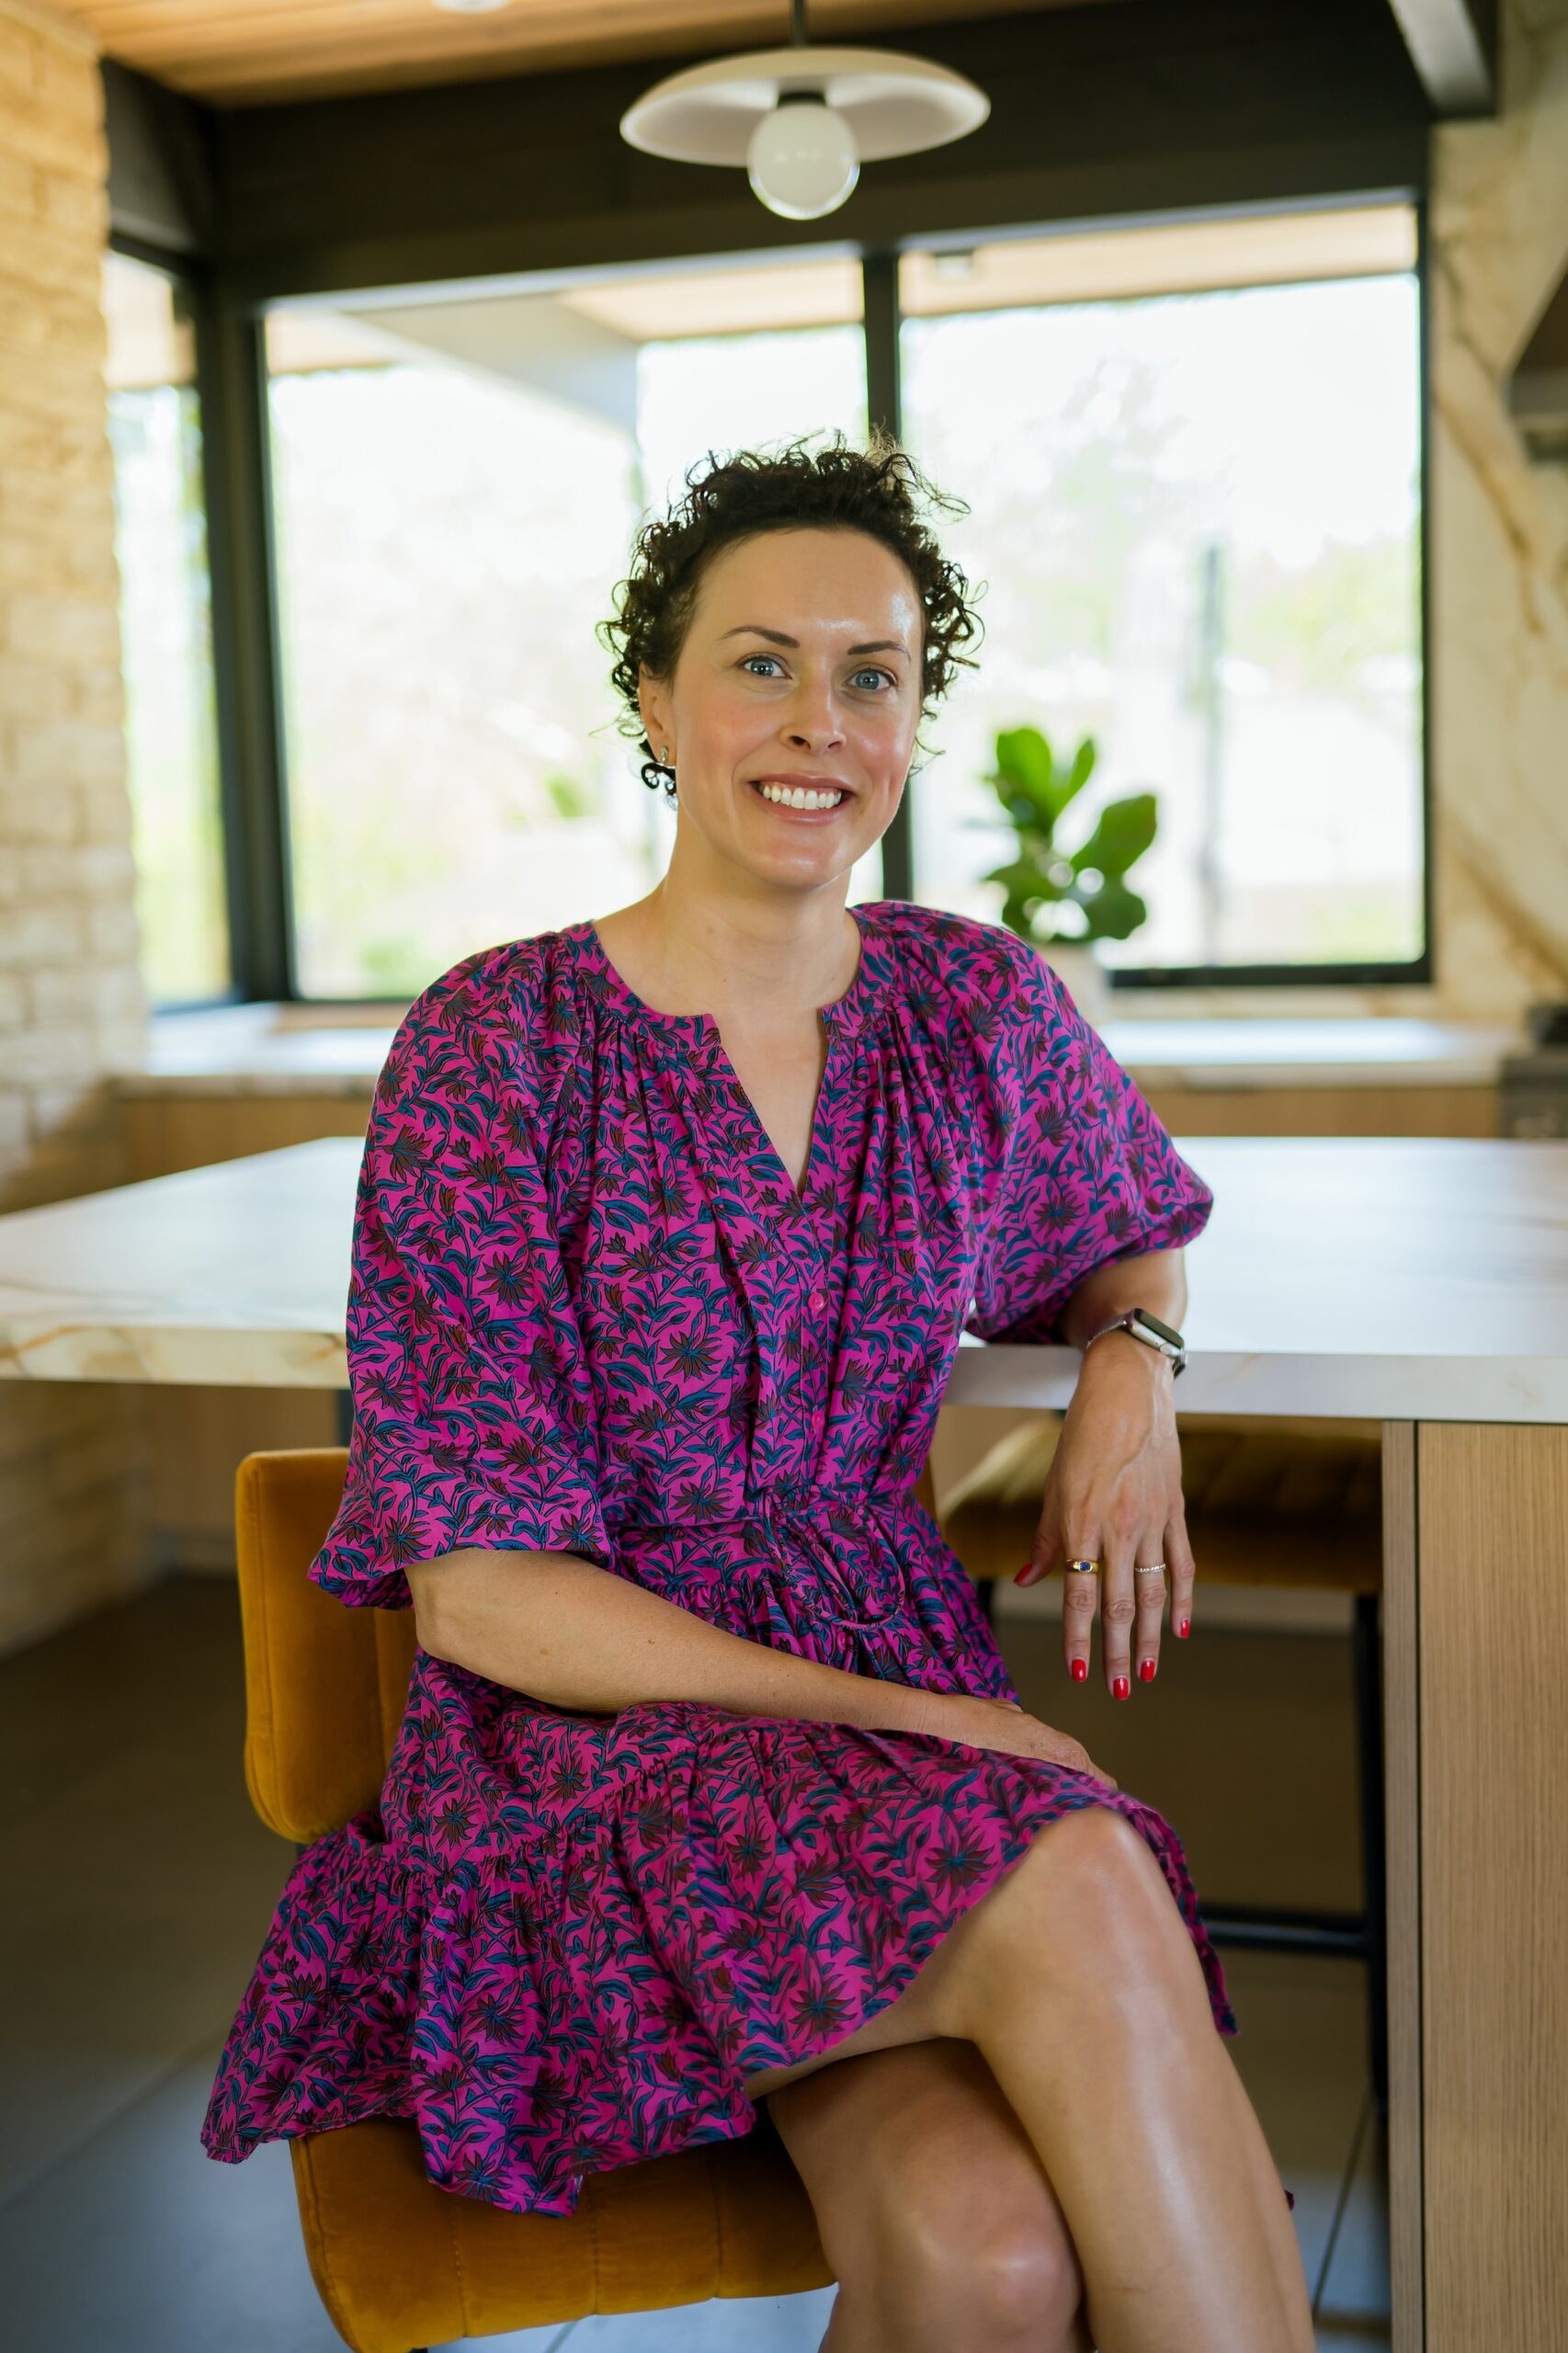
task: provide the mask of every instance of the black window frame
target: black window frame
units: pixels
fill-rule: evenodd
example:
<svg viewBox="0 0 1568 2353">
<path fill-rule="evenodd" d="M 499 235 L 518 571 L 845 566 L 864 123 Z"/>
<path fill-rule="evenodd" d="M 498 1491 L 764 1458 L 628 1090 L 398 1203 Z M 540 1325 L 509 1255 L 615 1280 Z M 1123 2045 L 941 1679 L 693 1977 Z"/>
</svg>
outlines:
<svg viewBox="0 0 1568 2353">
<path fill-rule="evenodd" d="M 194 326 L 195 350 L 194 378 L 200 433 L 203 517 L 211 631 L 211 655 L 229 982 L 226 989 L 195 999 L 157 999 L 150 1007 L 154 1016 L 213 1009 L 246 1000 L 236 972 L 244 911 L 236 897 L 242 887 L 243 811 L 239 788 L 242 770 L 235 757 L 229 715 L 233 690 L 232 630 L 225 623 L 226 565 L 220 561 L 224 521 L 221 502 L 214 502 L 215 435 L 221 439 L 222 425 L 210 408 L 211 369 L 206 345 L 208 321 L 214 297 L 214 272 L 204 256 L 113 228 L 106 239 L 106 252 L 152 269 L 180 288 Z"/>
<path fill-rule="evenodd" d="M 1231 218 L 1254 219 L 1285 209 L 1312 212 L 1341 208 L 1347 202 L 1367 206 L 1408 204 L 1414 217 L 1416 326 L 1418 461 L 1417 568 L 1420 677 L 1421 952 L 1415 958 L 1309 964 L 1295 961 L 1147 966 L 1130 964 L 1103 968 L 1111 993 L 1171 989 L 1193 992 L 1254 987 L 1306 988 L 1430 984 L 1435 976 L 1434 794 L 1429 653 L 1431 631 L 1430 502 L 1431 462 L 1431 337 L 1429 202 L 1426 188 L 1411 185 L 1376 188 L 1356 198 L 1304 199 L 1289 209 L 1265 203 L 1230 207 Z M 909 239 L 907 250 L 927 252 L 1062 231 L 1061 222 L 1042 222 Z M 1110 220 L 1073 224 L 1075 229 L 1113 229 L 1124 223 Z M 1199 217 L 1176 207 L 1165 218 Z"/>
<path fill-rule="evenodd" d="M 190 292 L 197 322 L 197 378 L 201 414 L 232 972 L 231 988 L 202 1005 L 266 1001 L 356 1012 L 403 1005 L 405 996 L 307 996 L 299 989 L 290 841 L 287 753 L 265 325 L 267 310 L 288 304 L 287 293 L 247 300 L 205 260 L 115 233 L 109 247 L 182 278 Z M 1434 970 L 1434 881 L 1430 674 L 1430 258 L 1427 193 L 1420 186 L 1400 185 L 1290 200 L 1239 202 L 1223 210 L 1238 221 L 1284 210 L 1312 211 L 1355 204 L 1407 203 L 1415 215 L 1418 351 L 1422 952 L 1411 961 L 1107 967 L 1111 992 L 1352 987 L 1430 983 Z M 868 417 L 902 439 L 898 270 L 903 253 L 1122 225 L 1115 217 L 1089 222 L 1016 222 L 881 242 L 840 240 L 858 253 L 862 275 Z M 908 798 L 882 838 L 884 896 L 916 898 Z M 1216 208 L 1173 207 L 1158 219 L 1215 218 Z M 564 267 L 552 274 L 562 286 L 593 273 Z M 690 259 L 720 264 L 730 247 Z M 484 283 L 466 276 L 448 281 L 453 288 Z M 625 275 L 653 265 L 628 262 Z"/>
</svg>

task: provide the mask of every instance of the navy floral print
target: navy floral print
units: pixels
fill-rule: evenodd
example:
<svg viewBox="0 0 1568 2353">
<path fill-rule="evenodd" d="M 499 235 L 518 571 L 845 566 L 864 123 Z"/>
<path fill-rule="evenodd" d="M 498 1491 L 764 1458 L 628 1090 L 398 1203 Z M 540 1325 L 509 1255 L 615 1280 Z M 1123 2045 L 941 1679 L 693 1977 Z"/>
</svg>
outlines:
<svg viewBox="0 0 1568 2353">
<path fill-rule="evenodd" d="M 1108 1258 L 1185 1244 L 1204 1227 L 1213 1199 L 1045 961 L 1005 929 L 910 903 L 855 906 L 862 958 L 847 993 L 823 1011 L 828 1047 L 803 1184 L 796 1190 L 727 1059 L 712 1017 L 653 1012 L 622 983 L 586 921 L 472 953 L 423 991 L 401 1024 L 377 1086 L 358 1183 L 347 1331 L 355 1420 L 343 1502 L 310 1577 L 348 1607 L 408 1607 L 407 1565 L 461 1548 L 569 1550 L 749 1640 L 929 1690 L 1017 1698 L 971 1583 L 914 1494 L 959 1338 L 1051 1342 L 1073 1288 Z M 433 2183 L 512 2211 L 571 2214 L 585 2175 L 755 2128 L 744 2077 L 824 2052 L 896 1998 L 948 1930 L 1056 1817 L 1089 1804 L 1123 1813 L 1154 1851 L 1199 1958 L 1217 2030 L 1239 2030 L 1176 1834 L 1154 1809 L 1083 1772 L 939 1737 L 650 1699 L 608 1714 L 552 1706 L 419 1650 L 381 1803 L 297 1859 L 222 2052 L 201 2134 L 212 2157 L 237 2163 L 257 2143 L 388 2114 L 414 2119 Z"/>
</svg>

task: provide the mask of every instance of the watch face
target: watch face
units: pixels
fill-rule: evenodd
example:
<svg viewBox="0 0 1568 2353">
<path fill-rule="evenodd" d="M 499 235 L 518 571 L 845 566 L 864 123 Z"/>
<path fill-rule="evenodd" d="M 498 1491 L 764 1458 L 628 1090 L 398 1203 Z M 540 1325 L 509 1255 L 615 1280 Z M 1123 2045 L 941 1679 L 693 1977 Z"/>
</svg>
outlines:
<svg viewBox="0 0 1568 2353">
<path fill-rule="evenodd" d="M 1140 1308 L 1133 1312 L 1140 1321 L 1146 1324 L 1178 1349 L 1184 1345 L 1181 1334 L 1149 1312 Z"/>
</svg>

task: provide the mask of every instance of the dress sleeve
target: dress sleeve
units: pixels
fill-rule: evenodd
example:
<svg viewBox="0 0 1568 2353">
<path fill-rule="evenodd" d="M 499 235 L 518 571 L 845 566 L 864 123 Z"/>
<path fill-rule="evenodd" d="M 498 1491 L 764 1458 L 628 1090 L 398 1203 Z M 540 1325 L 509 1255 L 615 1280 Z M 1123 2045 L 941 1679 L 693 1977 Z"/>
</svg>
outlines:
<svg viewBox="0 0 1568 2353">
<path fill-rule="evenodd" d="M 1059 1316 L 1072 1292 L 1097 1266 L 1119 1257 L 1183 1245 L 1202 1231 L 1214 1203 L 1210 1189 L 1181 1156 L 1144 1097 L 1079 1010 L 1064 982 L 1029 945 L 1006 933 L 1006 1006 L 998 1017 L 999 1070 L 1008 1142 L 966 1330 L 987 1341 L 1060 1344 Z"/>
<path fill-rule="evenodd" d="M 354 1418 L 342 1504 L 309 1573 L 312 1582 L 349 1606 L 408 1607 L 407 1564 L 464 1547 L 570 1550 L 609 1567 L 613 1557 L 600 1501 L 597 1405 L 541 1170 L 539 1103 L 522 1067 L 523 1041 L 488 1030 L 473 959 L 423 993 L 399 1027 L 375 1090 L 358 1186 L 346 1330 Z"/>
</svg>

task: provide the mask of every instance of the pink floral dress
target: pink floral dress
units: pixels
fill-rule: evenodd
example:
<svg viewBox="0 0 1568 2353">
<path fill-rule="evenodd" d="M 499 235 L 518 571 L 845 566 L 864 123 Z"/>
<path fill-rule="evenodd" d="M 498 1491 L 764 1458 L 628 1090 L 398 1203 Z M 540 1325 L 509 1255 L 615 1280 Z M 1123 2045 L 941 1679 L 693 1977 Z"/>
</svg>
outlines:
<svg viewBox="0 0 1568 2353">
<path fill-rule="evenodd" d="M 911 903 L 856 906 L 863 954 L 850 989 L 823 1011 L 828 1046 L 803 1187 L 797 1194 L 706 1017 L 658 1014 L 629 992 L 586 921 L 472 953 L 423 991 L 400 1026 L 376 1089 L 358 1192 L 347 1332 L 355 1420 L 343 1502 L 310 1577 L 347 1606 L 408 1607 L 407 1564 L 461 1547 L 569 1550 L 748 1640 L 930 1690 L 1017 1697 L 971 1583 L 915 1495 L 959 1336 L 1049 1342 L 1073 1287 L 1108 1258 L 1185 1244 L 1204 1227 L 1213 1199 L 1047 964 L 1006 930 Z M 824 2052 L 892 2002 L 956 1920 L 1065 1812 L 1102 1804 L 1125 1814 L 1154 1851 L 1200 1960 L 1217 2030 L 1239 2030 L 1176 1834 L 1155 1809 L 1072 1768 L 942 1738 L 654 1699 L 607 1713 L 553 1706 L 420 1650 L 381 1800 L 296 1859 L 222 2052 L 200 2137 L 213 2158 L 378 2115 L 414 2119 L 435 2185 L 514 2211 L 574 2212 L 585 2176 L 755 2129 L 743 2077 Z"/>
</svg>

